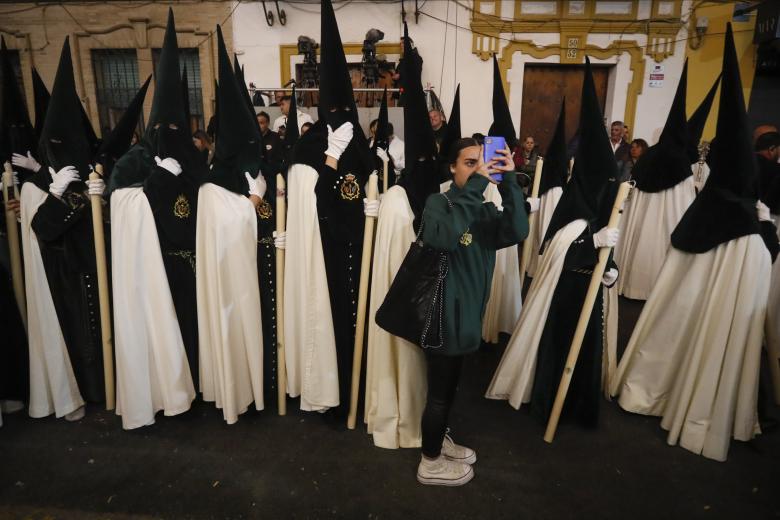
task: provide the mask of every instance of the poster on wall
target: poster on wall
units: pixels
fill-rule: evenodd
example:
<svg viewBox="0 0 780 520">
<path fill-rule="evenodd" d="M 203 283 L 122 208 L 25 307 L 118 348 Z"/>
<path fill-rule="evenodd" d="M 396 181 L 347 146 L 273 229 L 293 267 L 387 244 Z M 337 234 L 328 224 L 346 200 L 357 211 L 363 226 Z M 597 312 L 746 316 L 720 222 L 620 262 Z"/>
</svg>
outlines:
<svg viewBox="0 0 780 520">
<path fill-rule="evenodd" d="M 662 65 L 655 64 L 652 69 L 649 76 L 649 87 L 662 87 L 664 82 L 664 66 Z"/>
</svg>

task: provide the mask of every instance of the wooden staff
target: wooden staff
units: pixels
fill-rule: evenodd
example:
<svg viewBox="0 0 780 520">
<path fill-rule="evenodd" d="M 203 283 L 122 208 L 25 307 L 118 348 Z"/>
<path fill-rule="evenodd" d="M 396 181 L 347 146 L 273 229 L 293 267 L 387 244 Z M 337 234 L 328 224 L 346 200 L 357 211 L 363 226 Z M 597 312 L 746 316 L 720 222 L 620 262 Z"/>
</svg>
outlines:
<svg viewBox="0 0 780 520">
<path fill-rule="evenodd" d="M 544 437 L 545 441 L 549 443 L 553 441 L 565 400 L 585 334 L 599 290 L 601 290 L 602 280 L 611 249 L 610 247 L 602 247 L 599 251 L 599 259 L 594 269 L 577 325 L 553 406 Z M 607 227 L 612 228 L 617 228 L 620 220 L 620 210 L 632 186 L 630 182 L 623 182 L 620 186 L 614 203 Z"/>
<path fill-rule="evenodd" d="M 388 167 L 388 161 L 383 159 L 383 193 L 387 192 L 389 188 Z"/>
<path fill-rule="evenodd" d="M 278 408 L 278 415 L 286 415 L 286 359 L 284 343 L 284 279 L 285 249 L 276 249 L 276 314 L 277 362 Z M 276 180 L 276 229 L 278 235 L 286 231 L 286 185 L 282 175 L 277 173 Z"/>
<path fill-rule="evenodd" d="M 526 272 L 531 255 L 534 254 L 532 248 L 534 239 L 533 234 L 536 219 L 538 215 L 538 211 L 530 214 L 528 219 L 529 223 L 529 232 L 523 244 L 523 247 L 520 270 L 520 288 L 522 289 Z M 538 157 L 536 165 L 533 183 L 531 193 L 531 198 L 537 198 L 539 192 L 543 166 L 543 157 Z"/>
<path fill-rule="evenodd" d="M 371 258 L 373 247 L 373 235 L 376 217 L 366 217 L 364 229 L 363 245 L 358 296 L 358 305 L 354 346 L 349 415 L 347 423 L 348 429 L 355 429 L 356 423 L 361 369 L 362 363 L 368 293 L 368 286 L 370 275 Z M 370 201 L 377 201 L 377 187 L 378 181 L 377 176 L 374 172 L 369 178 L 366 197 Z"/>
<path fill-rule="evenodd" d="M 96 194 L 90 196 L 92 212 L 92 216 L 97 272 L 101 327 L 105 389 L 106 409 L 112 411 L 115 407 L 115 392 L 113 354 L 113 343 L 111 319 L 106 251 L 103 222 L 102 196 Z M 90 181 L 100 180 L 102 177 L 103 165 L 97 164 L 94 171 L 88 176 Z"/>
<path fill-rule="evenodd" d="M 24 327 L 27 328 L 26 309 L 26 298 L 24 288 L 19 231 L 17 225 L 17 219 L 15 211 L 9 207 L 9 200 L 14 199 L 19 200 L 19 195 L 18 190 L 13 181 L 13 173 L 11 165 L 8 161 L 4 163 L 3 183 L 3 192 L 5 204 L 5 213 L 10 256 L 11 270 L 13 289 L 16 301 Z M 8 194 L 11 189 L 13 190 L 13 198 Z"/>
</svg>

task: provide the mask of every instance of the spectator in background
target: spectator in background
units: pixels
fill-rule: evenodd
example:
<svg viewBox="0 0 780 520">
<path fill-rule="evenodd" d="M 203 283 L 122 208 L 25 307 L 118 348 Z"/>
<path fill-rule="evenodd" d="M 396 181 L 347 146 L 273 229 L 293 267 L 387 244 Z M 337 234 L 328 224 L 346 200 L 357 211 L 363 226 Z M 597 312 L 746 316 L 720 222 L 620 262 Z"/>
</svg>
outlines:
<svg viewBox="0 0 780 520">
<path fill-rule="evenodd" d="M 619 168 L 619 175 L 618 182 L 623 182 L 631 179 L 631 172 L 639 157 L 645 153 L 649 147 L 647 142 L 643 139 L 634 139 L 630 144 L 628 159 L 618 164 Z"/>
<path fill-rule="evenodd" d="M 202 156 L 206 164 L 210 164 L 212 160 L 214 152 L 214 147 L 212 142 L 208 135 L 204 130 L 198 129 L 193 134 L 192 138 L 195 146 Z"/>
<path fill-rule="evenodd" d="M 429 117 L 433 131 L 435 140 L 438 148 L 440 147 L 446 130 L 446 124 L 443 115 L 440 111 L 436 109 L 429 110 Z"/>
<path fill-rule="evenodd" d="M 629 159 L 629 152 L 630 146 L 624 139 L 624 125 L 622 121 L 615 121 L 611 123 L 610 132 L 610 141 L 616 162 L 620 165 L 623 162 Z"/>
<path fill-rule="evenodd" d="M 256 116 L 260 128 L 262 141 L 266 160 L 270 162 L 278 162 L 281 151 L 281 140 L 279 134 L 278 134 L 270 129 L 270 115 L 264 111 L 260 111 Z"/>
<path fill-rule="evenodd" d="M 534 138 L 531 136 L 527 136 L 520 145 L 515 148 L 513 158 L 516 170 L 522 174 L 518 179 L 523 187 L 532 183 L 539 154 Z"/>
<path fill-rule="evenodd" d="M 291 103 L 291 96 L 283 96 L 279 105 L 282 115 L 279 116 L 274 122 L 272 130 L 279 133 L 279 127 L 287 125 L 287 119 Z M 297 111 L 297 121 L 300 132 L 302 125 L 308 122 L 313 124 L 314 122 L 310 115 L 300 110 Z"/>
<path fill-rule="evenodd" d="M 280 91 L 275 91 L 273 95 L 273 101 L 274 102 L 269 105 L 273 107 L 277 107 L 281 106 L 281 102 L 283 98 L 284 96 L 285 98 L 284 91 L 278 90 Z"/>
<path fill-rule="evenodd" d="M 624 128 L 623 139 L 625 142 L 632 142 L 630 136 L 630 131 L 628 126 L 624 124 Z"/>
</svg>

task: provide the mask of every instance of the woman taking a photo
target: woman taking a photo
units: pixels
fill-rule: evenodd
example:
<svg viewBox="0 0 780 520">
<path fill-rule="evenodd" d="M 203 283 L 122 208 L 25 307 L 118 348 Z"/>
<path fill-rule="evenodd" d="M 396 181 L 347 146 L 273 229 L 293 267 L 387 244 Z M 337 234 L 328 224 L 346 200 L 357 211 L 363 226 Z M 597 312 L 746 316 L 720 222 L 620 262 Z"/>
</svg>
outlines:
<svg viewBox="0 0 780 520">
<path fill-rule="evenodd" d="M 482 319 L 489 295 L 494 267 L 496 250 L 519 243 L 528 235 L 528 221 L 523 197 L 509 150 L 501 150 L 496 158 L 484 164 L 480 144 L 474 138 L 464 138 L 452 144 L 449 157 L 449 167 L 453 177 L 452 187 L 446 193 L 430 195 L 425 206 L 422 241 L 435 250 L 448 253 L 448 269 L 445 281 L 443 327 L 445 340 L 439 349 L 426 349 L 428 389 L 426 405 L 422 418 L 422 456 L 417 476 L 419 482 L 431 485 L 460 486 L 471 480 L 474 474 L 471 466 L 477 459 L 472 449 L 455 444 L 447 433 L 447 422 L 460 376 L 464 356 L 478 350 L 481 342 Z M 485 203 L 483 193 L 490 182 L 497 183 L 490 177 L 490 173 L 503 173 L 503 178 L 497 186 L 502 197 L 503 212 L 492 203 Z"/>
</svg>

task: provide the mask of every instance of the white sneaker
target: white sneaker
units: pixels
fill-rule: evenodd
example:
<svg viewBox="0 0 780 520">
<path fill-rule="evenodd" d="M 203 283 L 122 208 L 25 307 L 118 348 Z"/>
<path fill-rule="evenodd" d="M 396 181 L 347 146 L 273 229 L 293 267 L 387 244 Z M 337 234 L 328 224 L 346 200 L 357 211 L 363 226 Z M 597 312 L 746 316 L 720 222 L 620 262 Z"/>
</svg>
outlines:
<svg viewBox="0 0 780 520">
<path fill-rule="evenodd" d="M 445 486 L 460 486 L 469 482 L 474 477 L 474 470 L 470 465 L 449 460 L 443 454 L 435 459 L 428 459 L 423 456 L 418 467 L 417 479 L 421 484 Z"/>
<path fill-rule="evenodd" d="M 73 422 L 81 420 L 85 415 L 85 407 L 83 406 L 74 411 L 67 414 L 64 417 L 66 421 Z"/>
<path fill-rule="evenodd" d="M 441 452 L 443 456 L 452 461 L 471 465 L 475 463 L 477 459 L 475 451 L 470 448 L 456 444 L 450 436 L 446 433 L 443 443 Z"/>
</svg>

